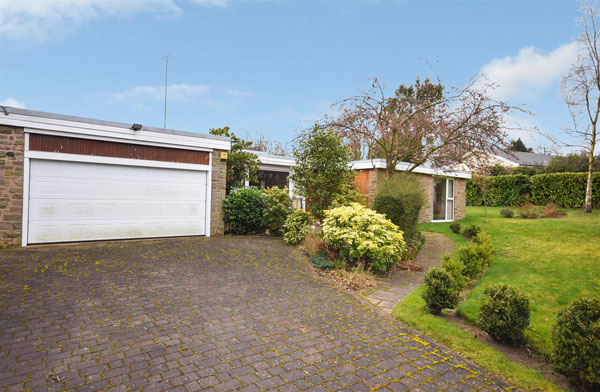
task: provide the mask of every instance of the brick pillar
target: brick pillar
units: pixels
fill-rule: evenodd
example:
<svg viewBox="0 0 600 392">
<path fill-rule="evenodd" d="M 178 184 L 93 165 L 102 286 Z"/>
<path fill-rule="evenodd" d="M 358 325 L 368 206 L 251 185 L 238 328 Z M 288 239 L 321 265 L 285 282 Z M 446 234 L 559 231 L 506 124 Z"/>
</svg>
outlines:
<svg viewBox="0 0 600 392">
<path fill-rule="evenodd" d="M 211 199 L 211 235 L 215 235 L 224 234 L 223 207 L 223 203 L 226 193 L 226 161 L 221 161 L 220 156 L 221 150 L 214 150 L 212 153 L 212 166 Z"/>
<path fill-rule="evenodd" d="M 466 179 L 456 178 L 454 180 L 454 220 L 457 220 L 465 218 L 466 198 Z"/>
<path fill-rule="evenodd" d="M 420 212 L 419 222 L 431 222 L 433 218 L 433 176 L 429 175 L 418 174 L 417 176 L 421 183 L 425 198 L 424 204 Z"/>
<path fill-rule="evenodd" d="M 24 150 L 24 133 L 22 128 L 11 127 L 7 126 L 0 126 L 0 171 L 1 175 L 0 182 L 0 246 L 5 245 L 20 245 L 22 232 L 23 180 Z M 12 151 L 15 156 L 9 156 Z"/>
</svg>

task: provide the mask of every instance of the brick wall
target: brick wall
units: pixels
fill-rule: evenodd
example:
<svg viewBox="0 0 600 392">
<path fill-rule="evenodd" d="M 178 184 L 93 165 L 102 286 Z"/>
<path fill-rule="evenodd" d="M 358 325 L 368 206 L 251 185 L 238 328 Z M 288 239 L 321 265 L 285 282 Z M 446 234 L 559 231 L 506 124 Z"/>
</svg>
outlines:
<svg viewBox="0 0 600 392">
<path fill-rule="evenodd" d="M 360 192 L 368 196 L 368 203 L 371 208 L 381 180 L 386 176 L 386 171 L 382 169 L 370 170 L 365 170 L 360 172 L 361 177 L 361 181 L 368 182 L 368 187 L 361 183 Z M 423 208 L 421 209 L 419 222 L 430 222 L 433 218 L 433 181 L 434 177 L 430 175 L 415 173 L 422 185 L 425 196 L 425 202 Z M 455 195 L 454 210 L 455 220 L 463 219 L 465 217 L 466 195 L 466 179 L 455 178 Z M 368 172 L 368 179 L 365 177 Z"/>
<path fill-rule="evenodd" d="M 455 186 L 454 193 L 454 220 L 457 220 L 465 218 L 466 198 L 466 179 L 462 179 L 456 178 L 454 182 Z"/>
<path fill-rule="evenodd" d="M 223 207 L 223 203 L 226 193 L 226 161 L 220 161 L 220 150 L 214 150 L 212 160 L 211 204 L 211 235 L 215 235 L 224 234 Z"/>
<path fill-rule="evenodd" d="M 7 126 L 0 126 L 0 173 L 2 174 L 0 180 L 0 245 L 20 245 L 21 241 L 22 214 L 23 196 L 23 175 L 24 153 L 24 133 L 22 128 L 11 127 Z M 13 158 L 7 155 L 8 152 L 14 152 Z"/>
</svg>

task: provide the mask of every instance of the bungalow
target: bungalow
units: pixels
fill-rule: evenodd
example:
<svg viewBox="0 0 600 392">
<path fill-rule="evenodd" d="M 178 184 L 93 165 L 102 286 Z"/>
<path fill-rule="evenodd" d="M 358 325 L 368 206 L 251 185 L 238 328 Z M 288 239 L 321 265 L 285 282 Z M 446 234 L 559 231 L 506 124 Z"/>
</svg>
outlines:
<svg viewBox="0 0 600 392">
<path fill-rule="evenodd" d="M 74 241 L 223 234 L 222 204 L 225 194 L 227 153 L 230 149 L 230 138 L 149 127 L 138 124 L 119 123 L 8 107 L 0 107 L 0 229 L 0 243 L 22 245 Z"/>
<path fill-rule="evenodd" d="M 417 177 L 421 183 L 425 194 L 425 204 L 420 214 L 420 222 L 446 222 L 465 218 L 466 194 L 466 180 L 471 178 L 471 173 L 464 171 L 456 171 L 420 166 L 412 171 Z M 367 197 L 368 205 L 373 202 L 382 179 L 386 174 L 386 161 L 382 159 L 352 161 L 352 166 L 358 173 L 354 179 L 355 185 L 359 192 Z M 396 171 L 408 171 L 412 165 L 408 163 L 402 162 L 396 165 Z"/>
<path fill-rule="evenodd" d="M 466 171 L 457 171 L 445 170 L 421 166 L 414 169 L 413 173 L 418 177 L 422 184 L 425 192 L 426 201 L 420 217 L 420 222 L 446 222 L 464 218 L 466 201 L 465 197 L 466 185 L 466 180 L 471 178 L 471 173 Z M 261 188 L 272 186 L 289 187 L 291 196 L 295 201 L 295 206 L 299 208 L 305 208 L 305 200 L 294 194 L 293 183 L 288 176 L 295 163 L 294 159 L 290 157 L 270 155 L 260 152 L 248 150 L 257 154 L 261 162 L 258 175 L 258 184 L 247 183 L 246 185 L 255 185 Z M 372 203 L 382 179 L 386 171 L 386 161 L 382 159 L 351 161 L 352 168 L 357 171 L 354 181 L 357 190 L 366 197 L 368 205 Z M 396 167 L 396 171 L 407 171 L 412 164 L 407 163 L 399 163 Z"/>
</svg>

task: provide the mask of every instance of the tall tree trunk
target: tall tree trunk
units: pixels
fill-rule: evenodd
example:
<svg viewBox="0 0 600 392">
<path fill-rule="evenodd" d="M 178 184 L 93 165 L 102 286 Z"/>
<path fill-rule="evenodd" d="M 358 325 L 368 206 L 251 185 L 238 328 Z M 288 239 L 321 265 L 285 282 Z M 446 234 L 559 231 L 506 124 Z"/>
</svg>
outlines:
<svg viewBox="0 0 600 392">
<path fill-rule="evenodd" d="M 592 124 L 592 134 L 589 153 L 588 162 L 588 175 L 586 187 L 586 193 L 584 207 L 584 211 L 588 213 L 592 213 L 592 188 L 593 180 L 594 158 L 594 154 L 596 138 L 596 124 Z"/>
</svg>

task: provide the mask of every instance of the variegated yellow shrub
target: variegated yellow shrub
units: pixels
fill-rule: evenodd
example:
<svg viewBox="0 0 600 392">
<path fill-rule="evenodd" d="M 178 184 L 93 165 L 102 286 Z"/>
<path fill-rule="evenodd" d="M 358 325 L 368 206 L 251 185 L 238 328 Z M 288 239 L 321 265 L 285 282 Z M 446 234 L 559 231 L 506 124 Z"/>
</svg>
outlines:
<svg viewBox="0 0 600 392">
<path fill-rule="evenodd" d="M 358 203 L 354 203 L 339 207 L 326 211 L 322 226 L 324 240 L 328 246 L 339 251 L 341 256 L 346 258 L 350 262 L 364 261 L 365 268 L 380 272 L 386 272 L 400 260 L 405 248 L 405 244 L 402 231 L 383 215 Z"/>
</svg>

